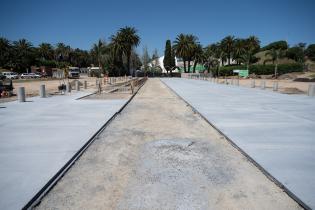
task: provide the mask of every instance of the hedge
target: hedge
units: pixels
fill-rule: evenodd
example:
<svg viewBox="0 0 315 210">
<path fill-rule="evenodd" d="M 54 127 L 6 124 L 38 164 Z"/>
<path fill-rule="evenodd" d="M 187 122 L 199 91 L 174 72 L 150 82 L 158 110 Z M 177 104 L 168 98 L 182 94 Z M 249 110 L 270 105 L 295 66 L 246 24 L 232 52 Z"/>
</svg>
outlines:
<svg viewBox="0 0 315 210">
<path fill-rule="evenodd" d="M 274 74 L 275 65 L 271 65 L 267 64 L 269 65 L 250 65 L 249 68 L 249 74 L 263 75 L 267 75 Z M 279 64 L 278 67 L 278 75 L 280 75 L 293 72 L 302 72 L 303 70 L 303 65 L 299 64 Z M 233 75 L 233 70 L 245 70 L 246 68 L 246 66 L 242 65 L 244 66 L 230 66 L 220 67 L 220 76 L 229 76 Z M 212 72 L 217 72 L 217 69 L 212 69 Z"/>
</svg>

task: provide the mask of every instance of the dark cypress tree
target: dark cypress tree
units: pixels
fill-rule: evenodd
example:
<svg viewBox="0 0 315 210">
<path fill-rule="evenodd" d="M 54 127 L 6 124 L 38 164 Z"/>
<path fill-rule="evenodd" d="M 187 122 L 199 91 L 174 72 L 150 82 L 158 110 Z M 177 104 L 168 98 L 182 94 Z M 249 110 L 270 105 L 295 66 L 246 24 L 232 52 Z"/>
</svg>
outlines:
<svg viewBox="0 0 315 210">
<path fill-rule="evenodd" d="M 172 41 L 168 40 L 166 42 L 164 54 L 164 58 L 163 63 L 166 70 L 168 73 L 171 69 L 172 63 L 171 64 L 172 52 L 171 42 Z"/>
</svg>

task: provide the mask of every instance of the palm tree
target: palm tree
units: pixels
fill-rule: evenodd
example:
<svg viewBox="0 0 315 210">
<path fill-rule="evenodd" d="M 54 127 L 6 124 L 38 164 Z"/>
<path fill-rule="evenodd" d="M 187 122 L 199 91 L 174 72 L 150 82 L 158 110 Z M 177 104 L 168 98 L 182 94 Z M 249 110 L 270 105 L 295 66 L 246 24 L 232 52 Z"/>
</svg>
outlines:
<svg viewBox="0 0 315 210">
<path fill-rule="evenodd" d="M 232 64 L 229 62 L 231 61 L 234 48 L 234 44 L 235 40 L 234 36 L 228 36 L 223 39 L 222 38 L 221 45 L 222 47 L 227 56 L 228 61 L 228 65 Z"/>
<path fill-rule="evenodd" d="M 219 64 L 221 61 L 221 66 L 224 66 L 224 62 L 227 58 L 227 55 L 221 43 L 217 43 L 213 45 L 215 46 L 214 47 L 215 57 L 218 58 Z M 218 66 L 218 70 L 217 75 L 220 76 L 220 63 Z"/>
<path fill-rule="evenodd" d="M 15 52 L 16 59 L 15 60 L 15 66 L 21 71 L 22 69 L 22 71 L 26 68 L 30 66 L 31 61 L 31 57 L 33 53 L 33 47 L 31 43 L 25 39 L 21 39 L 17 41 L 15 41 L 14 40 L 13 45 Z"/>
<path fill-rule="evenodd" d="M 138 46 L 140 43 L 140 38 L 138 34 L 137 35 L 137 30 L 133 27 L 129 27 L 125 26 L 127 27 L 121 28 L 119 30 L 117 36 L 120 40 L 122 42 L 123 50 L 123 51 L 127 58 L 127 71 L 130 72 L 130 61 L 132 50 L 133 48 Z M 134 71 L 133 74 L 134 76 Z"/>
<path fill-rule="evenodd" d="M 234 56 L 233 56 L 237 63 L 237 65 L 240 65 L 243 60 L 243 58 L 242 58 L 246 51 L 245 48 L 245 40 L 243 39 L 237 39 L 235 40 L 234 49 Z"/>
<path fill-rule="evenodd" d="M 49 60 L 53 58 L 54 50 L 51 44 L 47 43 L 41 43 L 38 48 L 39 55 L 40 55 L 42 59 L 47 60 Z"/>
<path fill-rule="evenodd" d="M 286 50 L 281 48 L 277 49 L 274 48 L 265 53 L 266 56 L 270 56 L 272 60 L 275 65 L 274 74 L 276 79 L 278 75 L 277 69 L 278 71 L 278 63 L 279 59 L 283 58 L 284 56 L 285 58 L 285 54 Z"/>
<path fill-rule="evenodd" d="M 103 71 L 102 61 L 101 63 L 102 59 L 102 55 L 104 54 L 106 46 L 106 43 L 100 39 L 97 43 L 93 44 L 93 46 L 91 52 L 92 55 L 97 62 L 98 63 L 98 67 L 100 67 Z"/>
<path fill-rule="evenodd" d="M 175 41 L 174 42 L 174 46 L 173 46 L 175 51 L 175 55 L 183 59 L 184 68 L 184 72 L 187 73 L 186 66 L 186 62 L 189 55 L 189 49 L 190 51 L 188 44 L 187 36 L 186 35 L 181 33 L 177 36 Z"/>
<path fill-rule="evenodd" d="M 190 73 L 190 66 L 191 62 L 193 59 L 195 52 L 198 47 L 199 44 L 198 39 L 197 37 L 191 34 L 189 34 L 188 36 L 187 34 L 188 46 L 188 70 Z"/>
<path fill-rule="evenodd" d="M 9 40 L 5 38 L 0 37 L 0 67 L 3 67 L 9 65 L 11 50 L 12 47 Z"/>
<path fill-rule="evenodd" d="M 210 69 L 213 67 L 218 67 L 220 63 L 219 58 L 216 57 L 216 44 L 210 44 L 212 45 L 208 45 L 204 50 L 204 60 L 205 58 L 204 64 L 207 68 L 208 72 L 210 72 Z"/>
<path fill-rule="evenodd" d="M 56 44 L 55 53 L 55 57 L 56 61 L 64 61 L 67 55 L 66 56 L 68 49 L 67 51 L 67 46 L 63 43 L 58 43 Z"/>
<path fill-rule="evenodd" d="M 194 74 L 196 70 L 196 67 L 198 63 L 203 64 L 206 59 L 205 58 L 204 50 L 203 49 L 201 44 L 198 44 L 195 46 L 193 60 L 194 60 L 193 71 Z"/>
<path fill-rule="evenodd" d="M 120 76 L 121 72 L 121 68 L 123 68 L 123 55 L 126 50 L 125 49 L 125 45 L 121 35 L 118 32 L 116 35 L 112 35 L 110 39 L 111 39 L 110 47 L 111 49 L 111 54 L 112 52 L 111 58 L 114 58 L 115 62 L 115 63 L 119 64 L 118 69 L 118 73 Z M 129 74 L 130 72 L 128 71 L 127 73 Z"/>
<path fill-rule="evenodd" d="M 258 52 L 260 48 L 260 42 L 258 38 L 254 36 L 250 36 L 250 37 L 244 40 L 244 52 L 242 56 L 243 60 L 245 61 L 247 66 L 247 70 L 249 69 L 249 65 L 254 55 L 254 54 Z"/>
<path fill-rule="evenodd" d="M 194 51 L 196 47 L 199 43 L 198 42 L 198 38 L 195 36 L 190 34 L 188 35 L 183 34 L 179 34 L 174 42 L 174 46 L 175 54 L 176 56 L 182 58 L 184 63 L 184 72 L 186 72 L 186 73 L 190 71 L 190 64 L 192 60 L 194 55 Z M 186 61 L 188 61 L 188 70 L 186 70 Z"/>
</svg>

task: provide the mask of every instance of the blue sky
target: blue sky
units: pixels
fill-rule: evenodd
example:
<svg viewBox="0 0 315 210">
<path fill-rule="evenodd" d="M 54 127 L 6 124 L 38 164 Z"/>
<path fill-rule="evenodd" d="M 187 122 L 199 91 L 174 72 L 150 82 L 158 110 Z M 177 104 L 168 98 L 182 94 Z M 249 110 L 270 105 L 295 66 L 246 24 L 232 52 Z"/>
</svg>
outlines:
<svg viewBox="0 0 315 210">
<path fill-rule="evenodd" d="M 54 44 L 58 42 L 63 42 L 75 48 L 89 49 L 99 38 L 106 39 L 120 28 L 128 25 L 136 27 L 141 37 L 141 45 L 137 48 L 141 54 L 144 44 L 148 47 L 150 54 L 156 47 L 160 55 L 163 54 L 166 39 L 174 40 L 178 33 L 192 33 L 198 36 L 201 43 L 205 45 L 218 41 L 227 35 L 233 35 L 237 37 L 246 37 L 250 35 L 255 35 L 259 37 L 263 45 L 276 40 L 286 40 L 292 45 L 300 42 L 315 43 L 315 0 L 241 0 L 236 1 L 228 0 L 200 0 L 180 1 L 162 0 L 158 1 L 150 0 L 145 1 L 135 0 L 126 1 L 112 0 L 22 0 L 0 0 L 0 36 L 13 40 L 25 38 L 36 45 L 42 42 L 48 42 Z"/>
</svg>

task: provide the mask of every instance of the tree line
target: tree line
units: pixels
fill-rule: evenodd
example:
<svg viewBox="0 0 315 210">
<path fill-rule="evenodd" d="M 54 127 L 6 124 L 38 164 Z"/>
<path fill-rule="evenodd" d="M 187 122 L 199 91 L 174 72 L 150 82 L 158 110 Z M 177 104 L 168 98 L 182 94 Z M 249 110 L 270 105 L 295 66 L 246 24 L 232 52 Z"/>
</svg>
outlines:
<svg viewBox="0 0 315 210">
<path fill-rule="evenodd" d="M 127 75 L 133 74 L 135 69 L 139 68 L 141 66 L 141 62 L 139 56 L 134 49 L 136 47 L 140 44 L 140 38 L 135 28 L 131 27 L 125 27 L 119 29 L 115 34 L 109 37 L 109 42 L 100 39 L 97 43 L 94 44 L 90 50 L 82 50 L 78 48 L 74 49 L 63 43 L 58 43 L 55 45 L 48 43 L 42 43 L 35 47 L 32 43 L 25 39 L 21 39 L 13 42 L 5 38 L 0 38 L 0 67 L 3 68 L 13 70 L 20 73 L 25 72 L 33 65 L 38 66 L 47 66 L 60 68 L 64 68 L 68 66 L 87 67 L 92 65 L 101 67 L 103 72 L 114 76 Z"/>
<path fill-rule="evenodd" d="M 236 38 L 233 36 L 227 36 L 220 41 L 203 47 L 200 43 L 198 37 L 192 34 L 179 34 L 173 43 L 173 47 L 171 47 L 171 41 L 167 39 L 164 54 L 164 65 L 167 71 L 173 71 L 176 67 L 174 62 L 175 56 L 182 59 L 183 63 L 183 69 L 185 73 L 190 72 L 196 72 L 196 65 L 201 64 L 206 67 L 208 71 L 215 69 L 219 72 L 220 67 L 225 65 L 229 66 L 234 65 L 246 65 L 247 69 L 248 69 L 250 65 L 258 62 L 259 58 L 254 55 L 261 51 L 265 51 L 265 55 L 268 59 L 263 62 L 272 62 L 275 66 L 275 75 L 277 75 L 277 67 L 279 59 L 286 57 L 294 60 L 299 63 L 303 63 L 308 59 L 315 61 L 315 44 L 306 45 L 305 43 L 300 43 L 290 48 L 286 41 L 279 41 L 271 43 L 265 47 L 261 47 L 259 38 L 255 36 L 250 36 L 247 38 Z"/>
</svg>

